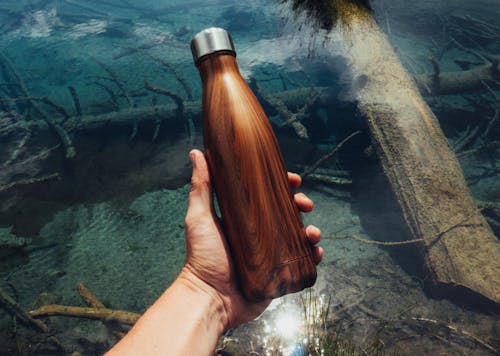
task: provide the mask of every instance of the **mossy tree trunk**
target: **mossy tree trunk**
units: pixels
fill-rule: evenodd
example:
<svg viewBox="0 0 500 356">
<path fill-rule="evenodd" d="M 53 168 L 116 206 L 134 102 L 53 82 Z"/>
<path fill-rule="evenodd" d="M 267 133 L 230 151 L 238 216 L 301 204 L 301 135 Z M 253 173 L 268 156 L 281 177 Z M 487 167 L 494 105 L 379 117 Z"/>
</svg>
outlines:
<svg viewBox="0 0 500 356">
<path fill-rule="evenodd" d="M 331 34 L 332 45 L 344 52 L 356 85 L 355 94 L 359 109 L 367 118 L 373 141 L 384 171 L 387 176 L 413 236 L 425 239 L 422 254 L 435 282 L 453 287 L 463 287 L 483 295 L 496 303 L 500 302 L 500 244 L 474 203 L 465 181 L 461 168 L 442 131 L 435 116 L 423 99 L 413 79 L 401 64 L 386 37 L 367 9 L 354 4 L 349 0 L 332 0 L 337 14 L 337 27 Z"/>
</svg>

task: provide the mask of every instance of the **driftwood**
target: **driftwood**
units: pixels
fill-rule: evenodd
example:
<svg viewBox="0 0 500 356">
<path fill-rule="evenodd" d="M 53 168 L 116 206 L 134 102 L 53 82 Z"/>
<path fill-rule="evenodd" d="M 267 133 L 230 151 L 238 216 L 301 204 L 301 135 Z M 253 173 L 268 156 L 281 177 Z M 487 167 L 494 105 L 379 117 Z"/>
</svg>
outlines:
<svg viewBox="0 0 500 356">
<path fill-rule="evenodd" d="M 44 120 L 48 127 L 59 136 L 65 149 L 66 158 L 70 159 L 74 157 L 76 152 L 71 139 L 67 133 L 58 122 L 57 122 L 48 114 L 39 107 L 34 100 L 28 99 L 27 101 L 29 105 L 37 114 L 39 118 Z M 15 93 L 16 97 L 32 98 L 24 82 L 9 58 L 4 53 L 0 51 L 0 64 L 4 77 L 10 81 L 10 85 L 18 87 Z M 44 98 L 50 101 L 49 99 Z"/>
<path fill-rule="evenodd" d="M 69 89 L 72 94 L 76 110 L 76 115 L 68 118 L 67 114 L 63 114 L 64 123 L 56 124 L 42 114 L 39 121 L 33 120 L 28 121 L 16 120 L 21 123 L 26 127 L 17 129 L 29 132 L 36 132 L 38 136 L 49 128 L 57 132 L 63 143 L 67 158 L 75 155 L 76 151 L 73 145 L 73 139 L 78 141 L 81 134 L 110 132 L 117 133 L 123 130 L 132 130 L 134 137 L 140 129 L 153 127 L 153 142 L 159 134 L 160 127 L 164 130 L 174 130 L 187 124 L 188 130 L 192 136 L 194 122 L 199 120 L 201 103 L 197 101 L 183 101 L 176 97 L 176 105 L 156 105 L 149 107 L 136 108 L 132 107 L 116 112 L 92 116 L 81 116 L 81 110 L 76 92 Z M 326 87 L 310 87 L 297 89 L 274 93 L 265 93 L 268 102 L 269 109 L 279 112 L 286 120 L 295 120 L 292 124 L 296 126 L 296 132 L 307 132 L 299 120 L 305 115 L 300 108 L 321 107 L 327 107 L 334 109 L 338 93 L 334 88 Z M 22 184 L 26 185 L 60 177 L 54 172 L 40 172 L 36 174 L 27 173 L 26 177 L 21 180 L 14 181 L 8 178 L 18 173 L 23 173 L 25 162 L 13 162 L 15 166 L 8 162 L 4 162 L 0 176 L 0 186 L 3 191 Z M 454 80 L 450 78 L 471 78 L 477 69 L 448 73 L 440 73 L 441 82 L 455 83 L 457 92 L 466 88 L 459 83 L 466 80 Z M 4 75 L 10 75 L 12 81 L 18 83 L 21 90 L 17 93 L 18 97 L 25 97 L 27 93 L 20 78 L 7 58 L 0 62 L 3 66 Z M 330 178 L 323 175 L 311 175 L 309 179 L 331 182 Z M 114 73 L 108 73 L 112 82 L 119 86 L 123 86 Z M 0 135 L 5 145 L 16 136 L 9 135 L 5 136 L 2 131 Z M 490 82 L 495 72 L 480 70 L 488 74 L 492 77 L 485 76 L 484 80 Z M 16 152 L 26 148 L 24 143 L 19 143 Z M 34 100 L 26 100 L 25 104 L 36 105 Z M 481 90 L 486 90 L 484 86 L 479 85 L 474 89 Z M 478 149 L 471 151 L 465 151 L 464 154 L 475 153 Z M 23 101 L 14 99 L 13 103 L 19 103 Z M 32 165 L 29 161 L 29 165 L 28 169 L 32 171 Z M 299 111 L 292 115 L 292 109 Z M 9 124 L 3 119 L 4 126 Z M 491 146 L 484 144 L 485 149 Z M 36 164 L 41 167 L 42 162 Z M 339 184 L 335 179 L 334 184 Z M 114 94 L 110 92 L 112 99 Z"/>
<path fill-rule="evenodd" d="M 67 137 L 66 131 L 90 131 L 108 126 L 128 127 L 135 122 L 139 124 L 147 122 L 158 117 L 166 119 L 174 119 L 178 112 L 178 105 L 156 105 L 158 106 L 125 109 L 118 112 L 114 112 L 98 115 L 80 117 L 79 113 L 67 120 L 57 129 L 67 150 L 71 151 L 70 156 L 75 154 L 71 141 Z M 423 84 L 429 81 L 433 74 L 418 76 L 414 78 L 423 95 L 441 95 L 449 93 L 463 93 L 471 90 L 480 91 L 487 91 L 486 87 L 476 80 L 474 85 L 468 86 L 478 72 L 487 75 L 481 77 L 484 82 L 489 83 L 497 79 L 495 72 L 489 69 L 493 65 L 488 65 L 462 71 L 440 73 L 440 83 L 446 83 L 446 90 L 436 90 L 429 92 L 429 86 Z M 269 94 L 266 96 L 277 102 L 282 102 L 287 107 L 301 107 L 311 104 L 311 93 L 314 93 L 316 99 L 314 105 L 323 106 L 331 106 L 339 93 L 333 88 L 329 87 L 307 87 Z M 184 114 L 188 119 L 198 121 L 201 115 L 201 103 L 197 101 L 186 101 L 184 105 Z M 34 122 L 29 125 L 39 126 L 45 126 L 41 123 Z M 284 116 L 291 117 L 288 110 Z M 54 128 L 50 122 L 49 127 Z"/>
<path fill-rule="evenodd" d="M 25 325 L 37 331 L 48 335 L 52 343 L 57 346 L 60 350 L 64 351 L 64 347 L 61 343 L 55 336 L 51 335 L 52 332 L 48 325 L 42 321 L 35 319 L 23 310 L 19 304 L 11 297 L 0 288 L 0 307 L 7 311 L 11 315 L 19 320 Z"/>
<path fill-rule="evenodd" d="M 90 131 L 105 127 L 115 126 L 119 128 L 125 126 L 129 127 L 136 120 L 139 124 L 151 121 L 158 117 L 166 119 L 181 120 L 177 117 L 179 108 L 178 104 L 172 105 L 167 104 L 148 107 L 132 108 L 126 109 L 119 112 L 113 112 L 99 115 L 85 116 L 83 118 L 73 117 L 64 124 L 65 129 L 71 131 Z M 328 87 L 305 87 L 303 88 L 288 90 L 281 92 L 265 94 L 275 102 L 280 102 L 287 107 L 302 107 L 311 103 L 311 92 L 315 95 L 315 105 L 326 107 L 330 107 L 337 98 L 338 93 L 334 88 Z M 184 104 L 183 116 L 188 120 L 199 121 L 201 114 L 201 105 L 200 101 L 186 101 Z M 457 71 L 459 72 L 441 73 L 440 75 L 445 81 L 452 82 L 451 78 L 463 76 L 467 79 L 470 75 L 469 71 Z M 464 86 L 458 86 L 454 92 L 458 93 L 462 90 L 464 90 Z M 487 89 L 480 85 L 475 88 L 479 91 L 483 91 Z M 292 114 L 287 109 L 285 116 L 289 118 Z M 424 95 L 427 93 L 425 87 L 423 87 Z M 276 106 L 270 105 L 272 109 L 276 110 Z M 415 78 L 418 84 L 419 79 Z M 455 81 L 456 84 L 461 81 Z M 436 93 L 437 96 L 442 93 Z"/>
<path fill-rule="evenodd" d="M 35 101 L 44 103 L 50 106 L 60 114 L 65 119 L 69 119 L 70 117 L 69 115 L 63 107 L 53 102 L 53 101 L 46 97 L 18 97 L 14 98 L 4 98 L 0 99 L 2 101 L 12 102 L 19 101 Z"/>
<path fill-rule="evenodd" d="M 491 63 L 473 68 L 468 70 L 453 72 L 440 72 L 429 74 L 416 76 L 415 80 L 420 91 L 425 96 L 433 96 L 455 94 L 461 94 L 469 92 L 487 91 L 492 88 L 500 88 L 500 74 L 499 61 L 497 60 Z"/>
<path fill-rule="evenodd" d="M 85 318 L 106 321 L 115 321 L 127 324 L 132 325 L 140 318 L 140 314 L 130 312 L 121 310 L 116 310 L 104 308 L 81 307 L 52 304 L 50 305 L 46 305 L 39 308 L 28 313 L 29 317 L 54 316 L 63 316 Z"/>
<path fill-rule="evenodd" d="M 193 98 L 192 91 L 188 83 L 175 67 L 167 61 L 160 58 L 149 53 L 143 49 L 137 48 L 137 51 L 139 51 L 168 69 L 180 83 L 187 95 L 188 100 L 192 102 Z"/>
<path fill-rule="evenodd" d="M 316 97 L 308 102 L 306 102 L 298 113 L 293 114 L 288 108 L 283 101 L 273 96 L 268 94 L 257 82 L 255 78 L 251 78 L 250 83 L 255 89 L 258 95 L 264 103 L 273 108 L 285 121 L 281 126 L 291 125 L 298 137 L 304 139 L 308 139 L 308 133 L 306 127 L 301 123 L 301 119 L 305 116 L 306 109 L 315 101 Z"/>
<path fill-rule="evenodd" d="M 83 135 L 91 134 L 95 137 L 111 132 L 115 135 L 128 132 L 135 126 L 134 130 L 148 130 L 152 132 L 154 142 L 158 134 L 160 124 L 163 132 L 176 132 L 188 122 L 189 132 L 195 131 L 191 127 L 200 119 L 201 115 L 200 109 L 202 104 L 198 101 L 185 101 L 182 108 L 183 112 L 181 117 L 178 103 L 174 104 L 156 105 L 149 107 L 131 108 L 99 115 L 89 115 L 80 117 L 78 113 L 62 123 L 59 128 L 64 134 L 60 136 L 65 144 L 66 152 L 75 153 L 72 141 L 78 142 Z M 22 152 L 28 153 L 31 142 L 23 142 L 30 140 L 30 132 L 36 133 L 36 137 L 49 137 L 48 129 L 53 129 L 45 119 L 25 121 L 21 118 L 14 118 L 10 121 L 2 119 L 3 128 L 0 129 L 0 134 L 4 147 L 17 147 L 11 155 L 1 166 L 0 183 L 0 191 L 5 191 L 21 184 L 26 185 L 52 179 L 59 179 L 58 174 L 52 169 L 46 172 L 42 161 L 50 157 L 46 155 L 40 156 L 46 149 L 31 155 L 37 159 L 17 159 L 17 153 Z M 333 87 L 307 87 L 274 93 L 265 94 L 270 98 L 287 108 L 299 108 L 311 105 L 311 97 L 314 96 L 314 107 L 325 107 L 335 109 L 337 92 Z M 317 180 L 334 184 L 344 184 L 344 180 L 339 181 L 323 175 L 311 174 L 308 179 Z M 19 134 L 28 137 L 21 142 L 13 142 Z M 10 178 L 25 173 L 22 180 Z M 276 107 L 270 107 L 269 110 L 276 110 Z M 73 138 L 69 141 L 69 133 Z M 467 151 L 463 154 L 474 153 Z M 485 145 L 485 149 L 491 146 Z M 34 169 L 36 164 L 36 173 Z"/>
<path fill-rule="evenodd" d="M 46 333 L 50 333 L 50 329 L 46 324 L 41 321 L 34 319 L 22 309 L 16 301 L 6 293 L 0 289 L 0 304 L 4 310 L 5 310 L 10 314 L 18 318 L 26 325 L 30 326 L 39 331 Z"/>
<path fill-rule="evenodd" d="M 105 308 L 105 305 L 86 287 L 84 283 L 80 282 L 77 286 L 77 290 L 80 296 L 90 307 L 95 308 L 102 309 L 100 308 Z M 123 338 L 125 334 L 123 332 L 116 330 L 116 323 L 107 321 L 103 321 L 104 325 L 116 336 L 119 338 Z"/>
<path fill-rule="evenodd" d="M 344 139 L 331 151 L 327 154 L 322 157 L 316 162 L 313 165 L 313 166 L 304 171 L 299 175 L 301 175 L 303 179 L 309 176 L 322 164 L 333 156 L 342 148 L 344 144 L 350 140 L 353 137 L 361 133 L 361 131 L 356 131 Z"/>
<path fill-rule="evenodd" d="M 184 102 L 182 98 L 173 92 L 169 90 L 158 87 L 149 82 L 150 81 L 145 80 L 144 85 L 147 90 L 154 92 L 158 94 L 166 96 L 170 98 L 174 101 L 177 106 L 178 110 L 177 111 L 177 115 L 182 115 L 184 108 Z"/>
<path fill-rule="evenodd" d="M 410 317 L 410 318 L 400 320 L 408 325 L 421 325 L 426 329 L 445 329 L 448 333 L 457 335 L 461 338 L 472 341 L 475 344 L 496 354 L 498 353 L 498 350 L 492 345 L 488 342 L 482 339 L 470 332 L 461 328 L 460 326 L 450 323 L 443 321 L 421 317 Z"/>
<path fill-rule="evenodd" d="M 45 305 L 27 313 L 23 312 L 29 319 L 37 323 L 41 323 L 40 321 L 32 318 L 46 316 L 62 316 L 84 318 L 104 321 L 107 326 L 109 326 L 108 322 L 119 322 L 129 325 L 133 325 L 140 318 L 140 314 L 127 311 L 111 309 L 106 308 L 102 302 L 82 283 L 78 283 L 77 288 L 78 292 L 83 300 L 92 307 L 84 307 L 60 305 L 56 304 Z"/>
<path fill-rule="evenodd" d="M 75 88 L 72 86 L 68 86 L 68 89 L 72 98 L 75 108 L 77 117 L 81 117 L 82 115 L 82 113 L 80 101 Z"/>
<path fill-rule="evenodd" d="M 64 347 L 56 337 L 51 335 L 52 331 L 44 322 L 35 318 L 46 316 L 64 316 L 100 320 L 119 338 L 123 337 L 124 333 L 116 330 L 117 326 L 116 322 L 131 325 L 135 324 L 141 315 L 136 313 L 121 310 L 107 309 L 104 305 L 83 283 L 78 283 L 77 288 L 78 292 L 81 297 L 90 307 L 82 307 L 59 305 L 54 304 L 42 306 L 35 310 L 28 312 L 24 311 L 21 306 L 2 290 L 0 288 L 0 306 L 10 314 L 19 319 L 25 325 L 43 333 L 48 334 L 50 339 L 59 349 L 64 350 Z"/>
<path fill-rule="evenodd" d="M 459 164 L 440 128 L 435 116 L 422 98 L 413 80 L 401 64 L 384 34 L 367 9 L 349 0 L 329 1 L 336 8 L 339 37 L 335 46 L 343 50 L 353 77 L 364 77 L 363 85 L 356 93 L 359 110 L 367 119 L 373 142 L 385 173 L 388 178 L 414 239 L 424 239 L 422 254 L 435 283 L 474 291 L 495 302 L 500 303 L 500 244 L 476 206 L 468 189 Z"/>
<path fill-rule="evenodd" d="M 350 239 L 366 244 L 372 245 L 391 246 L 402 246 L 412 244 L 422 243 L 426 241 L 423 239 L 416 239 L 401 241 L 388 242 L 384 241 L 380 241 L 365 239 L 355 235 L 345 235 L 331 234 L 327 234 L 322 237 L 324 238 L 341 240 L 339 239 Z"/>
<path fill-rule="evenodd" d="M 80 296 L 90 307 L 95 308 L 105 308 L 105 305 L 87 288 L 84 283 L 80 282 L 77 286 L 77 290 Z"/>
</svg>

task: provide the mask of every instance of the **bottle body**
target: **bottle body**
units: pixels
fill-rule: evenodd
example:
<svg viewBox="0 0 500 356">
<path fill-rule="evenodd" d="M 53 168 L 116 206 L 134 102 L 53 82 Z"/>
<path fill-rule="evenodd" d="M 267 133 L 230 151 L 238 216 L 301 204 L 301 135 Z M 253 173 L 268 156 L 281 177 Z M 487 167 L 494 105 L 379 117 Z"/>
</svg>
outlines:
<svg viewBox="0 0 500 356">
<path fill-rule="evenodd" d="M 203 131 L 205 152 L 221 212 L 224 229 L 235 265 L 241 290 L 248 300 L 260 301 L 299 291 L 314 284 L 316 277 L 316 267 L 312 259 L 311 248 L 307 240 L 299 211 L 295 203 L 278 143 L 268 119 L 253 93 L 240 74 L 234 54 L 229 52 L 218 52 L 205 57 L 198 64 L 203 86 Z"/>
</svg>

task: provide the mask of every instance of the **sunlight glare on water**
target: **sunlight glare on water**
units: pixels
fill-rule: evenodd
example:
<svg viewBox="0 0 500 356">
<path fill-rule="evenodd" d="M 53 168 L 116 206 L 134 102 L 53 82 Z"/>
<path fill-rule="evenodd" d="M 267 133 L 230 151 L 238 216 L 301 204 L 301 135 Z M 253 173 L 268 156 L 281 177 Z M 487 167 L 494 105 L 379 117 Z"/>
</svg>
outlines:
<svg viewBox="0 0 500 356">
<path fill-rule="evenodd" d="M 299 356 L 308 354 L 307 348 L 311 347 L 318 351 L 321 355 L 323 351 L 319 344 L 319 339 L 323 334 L 325 321 L 328 317 L 330 300 L 323 294 L 317 294 L 312 290 L 307 290 L 297 295 L 285 297 L 275 300 L 271 304 L 268 310 L 263 316 L 263 334 L 261 340 L 267 355 L 276 355 L 276 351 L 281 355 Z"/>
</svg>

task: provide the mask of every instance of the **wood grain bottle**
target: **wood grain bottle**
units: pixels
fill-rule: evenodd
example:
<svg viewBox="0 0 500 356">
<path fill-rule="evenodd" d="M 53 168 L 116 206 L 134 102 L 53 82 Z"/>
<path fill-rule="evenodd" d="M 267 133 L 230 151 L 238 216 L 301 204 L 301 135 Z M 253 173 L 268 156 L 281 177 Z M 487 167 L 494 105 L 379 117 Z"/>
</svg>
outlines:
<svg viewBox="0 0 500 356">
<path fill-rule="evenodd" d="M 224 229 L 235 265 L 240 287 L 246 298 L 251 301 L 260 301 L 299 291 L 314 284 L 316 279 L 316 267 L 312 258 L 311 247 L 307 240 L 299 211 L 295 203 L 282 156 L 270 123 L 258 101 L 241 75 L 236 60 L 236 53 L 229 33 L 220 28 L 209 28 L 197 34 L 190 43 L 195 63 L 200 73 L 203 91 L 203 131 L 205 152 L 221 213 Z"/>
</svg>

